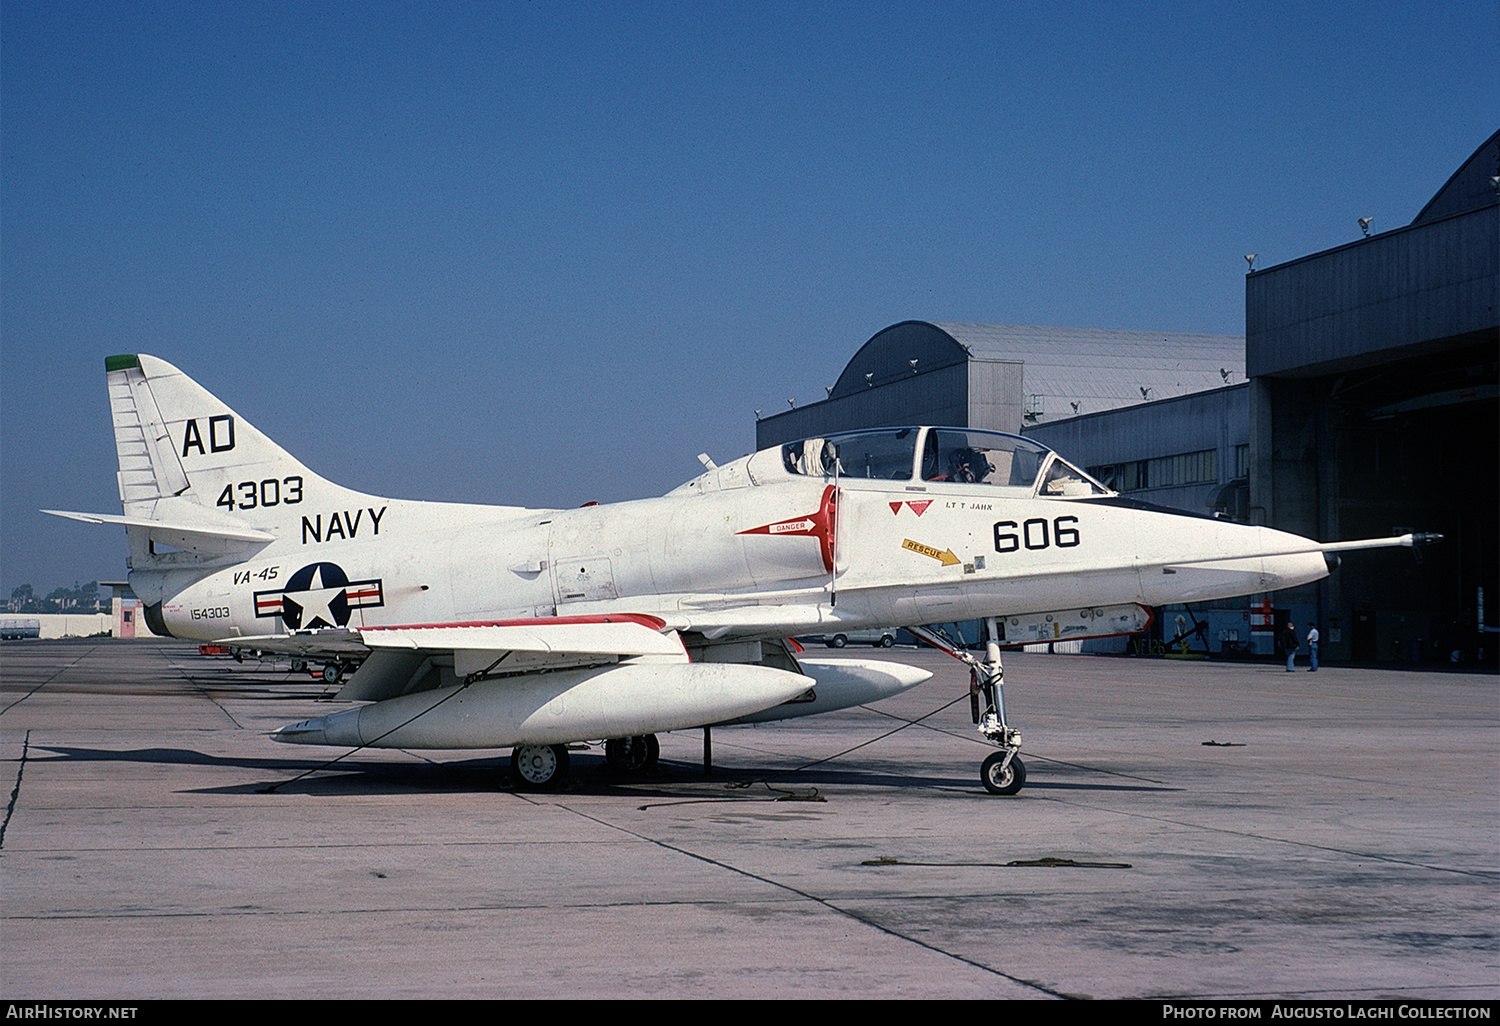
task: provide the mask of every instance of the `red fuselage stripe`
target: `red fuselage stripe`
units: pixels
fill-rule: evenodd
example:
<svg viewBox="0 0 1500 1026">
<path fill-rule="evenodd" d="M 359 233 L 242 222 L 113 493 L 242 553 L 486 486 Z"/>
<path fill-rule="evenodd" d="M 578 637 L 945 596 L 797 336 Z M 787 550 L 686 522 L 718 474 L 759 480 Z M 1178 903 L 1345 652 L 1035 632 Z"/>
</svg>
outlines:
<svg viewBox="0 0 1500 1026">
<path fill-rule="evenodd" d="M 475 621 L 461 621 L 360 627 L 360 631 L 403 630 L 445 628 L 496 627 L 617 623 L 634 623 L 659 632 L 667 626 L 664 620 L 647 614 L 621 613 L 623 614 L 567 616 L 561 617 L 538 617 L 522 619 Z"/>
</svg>

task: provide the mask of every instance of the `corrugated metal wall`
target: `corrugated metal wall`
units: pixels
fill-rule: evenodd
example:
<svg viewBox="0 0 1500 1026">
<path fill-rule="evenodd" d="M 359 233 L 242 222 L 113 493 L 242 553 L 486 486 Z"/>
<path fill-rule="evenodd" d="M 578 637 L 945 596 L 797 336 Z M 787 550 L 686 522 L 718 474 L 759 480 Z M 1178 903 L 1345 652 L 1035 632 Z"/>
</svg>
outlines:
<svg viewBox="0 0 1500 1026">
<path fill-rule="evenodd" d="M 1397 356 L 1414 346 L 1494 329 L 1500 277 L 1500 206 L 1493 206 L 1411 226 L 1248 275 L 1246 289 L 1247 369 L 1251 377 L 1293 373 L 1302 376 L 1367 365 Z"/>
</svg>

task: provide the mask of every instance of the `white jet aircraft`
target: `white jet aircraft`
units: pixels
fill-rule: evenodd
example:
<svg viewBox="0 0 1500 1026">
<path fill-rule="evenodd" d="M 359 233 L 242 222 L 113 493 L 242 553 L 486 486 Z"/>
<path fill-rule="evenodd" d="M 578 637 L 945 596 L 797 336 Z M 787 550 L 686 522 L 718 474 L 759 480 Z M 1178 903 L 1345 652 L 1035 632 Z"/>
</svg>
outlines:
<svg viewBox="0 0 1500 1026">
<path fill-rule="evenodd" d="M 815 714 L 878 700 L 917 685 L 931 674 L 888 661 L 811 658 L 783 638 L 901 624 L 971 665 L 973 720 L 998 750 L 983 762 L 980 779 L 992 794 L 1015 794 L 1025 782 L 1018 731 L 1004 717 L 1000 645 L 1139 632 L 1151 622 L 1148 607 L 1265 592 L 1318 580 L 1330 573 L 1340 551 L 1421 543 L 1434 535 L 1322 544 L 1282 532 L 1157 508 L 1122 499 L 1045 447 L 1019 436 L 962 428 L 882 428 L 790 443 L 717 466 L 660 498 L 564 510 L 419 502 L 360 494 L 317 476 L 174 366 L 144 354 L 105 360 L 124 514 L 49 513 L 127 529 L 131 586 L 156 634 L 211 641 L 322 663 L 328 681 L 354 671 L 338 696 L 362 705 L 281 728 L 276 740 L 304 744 L 452 749 L 512 747 L 512 771 L 520 786 L 548 787 L 566 775 L 568 743 L 603 739 L 609 764 L 637 768 L 656 760 L 656 732 Z M 957 650 L 924 625 L 975 619 L 985 624 L 985 658 Z"/>
</svg>

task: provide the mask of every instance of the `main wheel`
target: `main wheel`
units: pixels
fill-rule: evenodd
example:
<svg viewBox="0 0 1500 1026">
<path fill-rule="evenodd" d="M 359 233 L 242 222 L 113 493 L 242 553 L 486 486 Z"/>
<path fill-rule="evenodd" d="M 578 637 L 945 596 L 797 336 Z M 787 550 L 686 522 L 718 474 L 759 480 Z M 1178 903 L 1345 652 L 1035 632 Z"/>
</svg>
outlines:
<svg viewBox="0 0 1500 1026">
<path fill-rule="evenodd" d="M 569 760 L 566 745 L 528 745 L 514 747 L 511 756 L 511 768 L 513 778 L 518 789 L 540 791 L 557 787 L 567 775 Z"/>
<path fill-rule="evenodd" d="M 607 740 L 605 744 L 606 765 L 613 771 L 622 774 L 633 774 L 647 772 L 655 768 L 659 757 L 659 742 L 654 734 Z"/>
<path fill-rule="evenodd" d="M 1013 795 L 1019 792 L 1025 784 L 1026 776 L 1024 764 L 1018 757 L 1013 757 L 1009 765 L 1002 772 L 1000 768 L 1004 761 L 1006 752 L 994 752 L 982 764 L 980 776 L 985 789 L 995 795 Z"/>
</svg>

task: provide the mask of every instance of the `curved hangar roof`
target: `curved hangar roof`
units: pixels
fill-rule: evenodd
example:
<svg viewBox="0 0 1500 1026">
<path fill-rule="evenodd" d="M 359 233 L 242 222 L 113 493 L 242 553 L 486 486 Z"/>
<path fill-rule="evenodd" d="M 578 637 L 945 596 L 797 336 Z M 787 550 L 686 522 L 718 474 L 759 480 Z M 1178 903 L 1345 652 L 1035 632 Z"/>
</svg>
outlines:
<svg viewBox="0 0 1500 1026">
<path fill-rule="evenodd" d="M 1243 336 L 1128 331 L 1101 329 L 905 321 L 878 332 L 851 359 L 829 396 L 833 400 L 945 367 L 975 361 L 1022 363 L 1026 396 L 1040 396 L 1040 419 L 1054 420 L 1077 413 L 1085 414 L 1208 390 L 1246 381 Z"/>
</svg>

